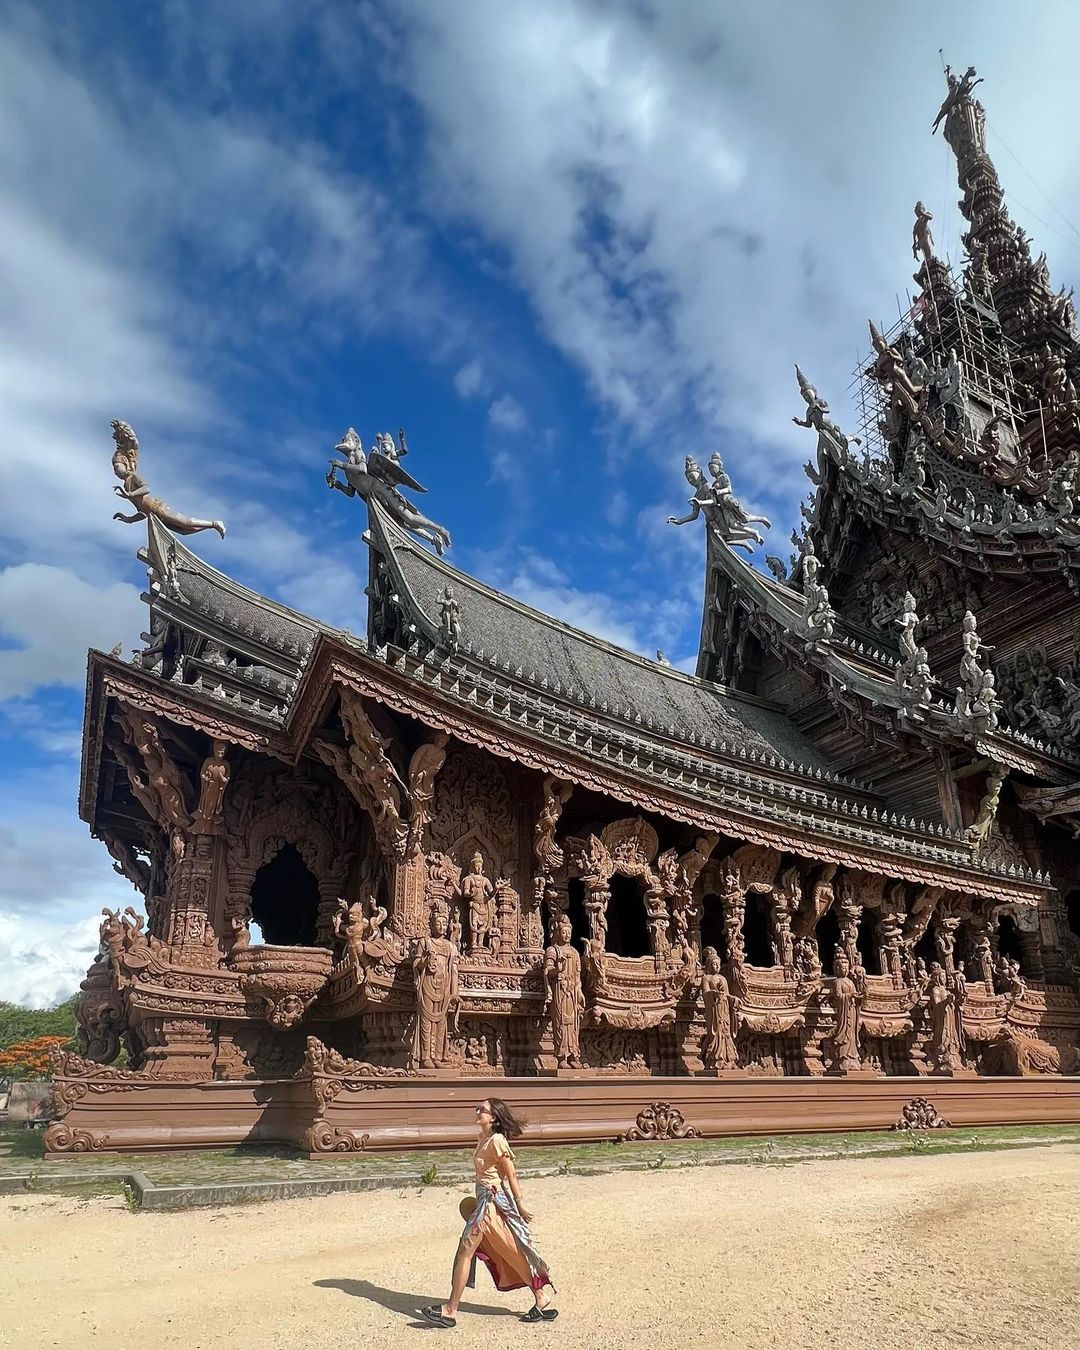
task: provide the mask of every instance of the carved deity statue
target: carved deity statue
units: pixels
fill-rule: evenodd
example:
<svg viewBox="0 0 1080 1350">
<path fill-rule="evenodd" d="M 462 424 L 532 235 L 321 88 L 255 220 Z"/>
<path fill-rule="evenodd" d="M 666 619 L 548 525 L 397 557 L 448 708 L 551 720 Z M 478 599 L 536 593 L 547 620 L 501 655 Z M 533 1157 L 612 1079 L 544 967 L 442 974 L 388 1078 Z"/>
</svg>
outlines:
<svg viewBox="0 0 1080 1350">
<path fill-rule="evenodd" d="M 431 807 L 434 798 L 436 779 L 446 760 L 447 753 L 448 733 L 436 732 L 431 741 L 423 743 L 411 755 L 408 770 L 408 793 L 411 809 L 408 831 L 407 857 L 415 857 L 421 848 L 424 829 L 430 819 Z"/>
<path fill-rule="evenodd" d="M 572 931 L 570 921 L 566 915 L 560 915 L 556 920 L 553 937 L 555 941 L 545 950 L 543 972 L 547 994 L 546 1003 L 551 1015 L 555 1054 L 559 1067 L 581 1068 L 580 1051 L 580 1031 L 585 1002 L 582 986 L 580 955 L 571 943 Z"/>
<path fill-rule="evenodd" d="M 816 430 L 819 438 L 818 447 L 820 451 L 830 448 L 843 455 L 851 444 L 862 444 L 859 437 L 846 435 L 835 421 L 831 421 L 829 404 L 818 394 L 816 389 L 807 379 L 797 364 L 795 368 L 800 392 L 807 406 L 806 418 L 793 417 L 792 421 L 799 426 Z"/>
<path fill-rule="evenodd" d="M 912 255 L 917 261 L 921 255 L 927 263 L 932 259 L 934 242 L 930 226 L 930 222 L 933 218 L 932 214 L 926 209 L 921 201 L 917 201 L 914 208 L 915 216 L 915 222 L 913 228 Z"/>
<path fill-rule="evenodd" d="M 404 448 L 397 450 L 386 432 L 379 435 L 369 457 L 365 453 L 362 440 L 351 426 L 335 448 L 345 459 L 331 458 L 326 480 L 328 487 L 379 506 L 400 526 L 433 544 L 440 557 L 452 543 L 448 531 L 422 514 L 401 494 L 400 487 L 419 492 L 427 491 L 400 466 L 400 459 L 406 452 Z M 336 475 L 340 469 L 346 481 L 340 482 Z"/>
<path fill-rule="evenodd" d="M 469 869 L 461 878 L 460 893 L 466 905 L 469 930 L 470 950 L 477 951 L 490 945 L 490 937 L 492 926 L 492 901 L 494 886 L 484 873 L 484 861 L 481 852 L 475 852 L 471 859 Z"/>
<path fill-rule="evenodd" d="M 790 969 L 794 964 L 794 941 L 792 931 L 792 918 L 799 909 L 801 901 L 801 879 L 797 866 L 791 865 L 781 875 L 778 884 L 772 888 L 771 923 L 772 954 L 775 964 Z"/>
<path fill-rule="evenodd" d="M 912 420 L 918 420 L 926 405 L 928 391 L 926 386 L 916 384 L 908 372 L 904 356 L 898 348 L 889 344 L 871 321 L 869 327 L 871 340 L 877 356 L 871 371 L 872 376 L 888 390 L 893 411 L 902 413 Z"/>
<path fill-rule="evenodd" d="M 963 622 L 962 643 L 963 649 L 960 665 L 962 685 L 956 689 L 955 716 L 963 727 L 980 733 L 994 730 L 997 726 L 1000 701 L 997 696 L 993 674 L 988 667 L 984 669 L 978 659 L 981 652 L 989 652 L 994 649 L 982 643 L 978 636 L 974 614 L 970 610 L 965 613 Z"/>
<path fill-rule="evenodd" d="M 186 830 L 191 823 L 185 800 L 185 786 L 179 770 L 162 743 L 159 729 L 153 721 L 144 718 L 134 709 L 122 710 L 121 717 L 127 736 L 144 763 L 148 781 L 140 785 L 147 798 L 156 802 L 156 808 L 149 812 L 158 823 L 180 831 Z M 129 771 L 129 779 L 138 796 L 139 790 Z"/>
<path fill-rule="evenodd" d="M 113 488 L 114 493 L 130 503 L 135 509 L 133 514 L 114 513 L 114 519 L 127 523 L 136 523 L 152 516 L 168 529 L 179 535 L 189 535 L 212 529 L 225 538 L 225 527 L 222 521 L 194 519 L 174 511 L 164 501 L 151 495 L 149 487 L 138 472 L 139 443 L 130 425 L 115 419 L 111 424 L 115 446 L 112 461 L 114 473 L 121 481 L 121 485 Z"/>
<path fill-rule="evenodd" d="M 695 491 L 690 501 L 691 511 L 683 517 L 668 516 L 668 524 L 683 525 L 697 519 L 703 512 L 710 528 L 714 529 L 719 537 L 730 545 L 752 552 L 752 544 L 762 545 L 765 539 L 751 527 L 751 523 L 760 523 L 771 529 L 771 523 L 767 518 L 747 513 L 734 497 L 729 476 L 724 469 L 721 457 L 715 451 L 708 462 L 713 481 L 709 482 L 692 456 L 686 456 L 684 470 L 687 481 Z"/>
<path fill-rule="evenodd" d="M 861 1066 L 859 1043 L 859 1007 L 862 1000 L 862 993 L 852 974 L 852 968 L 847 955 L 842 947 L 838 947 L 834 959 L 834 977 L 831 983 L 831 991 L 836 1021 L 831 1040 L 835 1066 L 840 1074 L 857 1071 Z"/>
<path fill-rule="evenodd" d="M 428 1069 L 444 1067 L 450 1062 L 449 1033 L 449 1017 L 459 1004 L 458 979 L 458 951 L 446 935 L 448 913 L 444 904 L 436 903 L 430 910 L 430 933 L 418 940 L 412 962 L 417 998 L 417 1013 L 412 1053 L 414 1067 Z"/>
<path fill-rule="evenodd" d="M 230 777 L 230 770 L 227 757 L 229 747 L 227 742 L 215 740 L 211 754 L 204 760 L 200 772 L 200 798 L 194 819 L 197 824 L 205 828 L 212 828 L 220 819 L 225 793 Z"/>
<path fill-rule="evenodd" d="M 926 997 L 931 1031 L 929 1047 L 929 1056 L 938 1073 L 951 1074 L 962 1066 L 960 1016 L 954 992 L 947 987 L 945 969 L 936 961 L 930 968 L 930 982 Z"/>
<path fill-rule="evenodd" d="M 449 649 L 455 651 L 461 643 L 460 606 L 454 595 L 453 588 L 447 585 L 444 589 L 440 605 L 440 626 L 443 639 Z"/>
<path fill-rule="evenodd" d="M 735 1033 L 735 1012 L 737 1001 L 730 993 L 728 983 L 721 971 L 721 963 L 716 948 L 705 947 L 700 987 L 704 1006 L 705 1030 L 703 1057 L 706 1068 L 715 1071 L 725 1071 L 739 1067 Z"/>
</svg>

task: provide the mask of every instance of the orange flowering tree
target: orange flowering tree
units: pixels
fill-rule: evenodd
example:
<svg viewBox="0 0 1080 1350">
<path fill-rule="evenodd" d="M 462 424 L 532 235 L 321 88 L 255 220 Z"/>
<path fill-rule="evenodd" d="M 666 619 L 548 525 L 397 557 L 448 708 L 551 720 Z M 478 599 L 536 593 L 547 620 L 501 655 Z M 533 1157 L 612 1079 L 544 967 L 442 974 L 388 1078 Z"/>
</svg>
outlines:
<svg viewBox="0 0 1080 1350">
<path fill-rule="evenodd" d="M 47 1079 L 51 1073 L 51 1053 L 54 1047 L 66 1046 L 69 1042 L 69 1037 L 54 1035 L 43 1035 L 14 1043 L 0 1052 L 0 1078 L 19 1079 Z"/>
</svg>

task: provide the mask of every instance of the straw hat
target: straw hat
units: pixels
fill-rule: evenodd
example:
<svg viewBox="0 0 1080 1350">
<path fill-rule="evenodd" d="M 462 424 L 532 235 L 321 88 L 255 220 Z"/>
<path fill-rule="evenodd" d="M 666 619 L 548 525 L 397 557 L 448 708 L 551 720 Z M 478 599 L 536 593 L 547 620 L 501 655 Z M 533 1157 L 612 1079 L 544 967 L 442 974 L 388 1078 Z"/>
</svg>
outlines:
<svg viewBox="0 0 1080 1350">
<path fill-rule="evenodd" d="M 467 1221 L 471 1219 L 476 1207 L 476 1201 L 474 1197 L 466 1196 L 460 1200 L 459 1206 L 459 1210 L 462 1220 Z"/>
</svg>

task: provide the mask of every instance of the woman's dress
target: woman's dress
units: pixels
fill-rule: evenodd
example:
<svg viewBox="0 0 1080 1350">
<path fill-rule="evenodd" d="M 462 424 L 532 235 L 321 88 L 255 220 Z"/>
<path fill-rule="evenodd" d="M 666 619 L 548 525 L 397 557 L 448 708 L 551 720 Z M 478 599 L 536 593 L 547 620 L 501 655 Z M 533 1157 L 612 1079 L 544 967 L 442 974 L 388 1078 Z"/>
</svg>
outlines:
<svg viewBox="0 0 1080 1350">
<path fill-rule="evenodd" d="M 467 1220 L 462 1237 L 463 1242 L 478 1231 L 482 1236 L 475 1255 L 488 1269 L 497 1289 L 503 1292 L 526 1287 L 536 1290 L 552 1285 L 546 1264 L 533 1246 L 529 1230 L 509 1192 L 503 1187 L 498 1165 L 499 1158 L 513 1159 L 514 1155 L 504 1135 L 496 1133 L 477 1146 L 474 1154 L 475 1180 L 475 1200 L 470 1211 L 466 1200 L 460 1207 Z M 468 1281 L 468 1287 L 475 1287 L 475 1257 Z"/>
</svg>

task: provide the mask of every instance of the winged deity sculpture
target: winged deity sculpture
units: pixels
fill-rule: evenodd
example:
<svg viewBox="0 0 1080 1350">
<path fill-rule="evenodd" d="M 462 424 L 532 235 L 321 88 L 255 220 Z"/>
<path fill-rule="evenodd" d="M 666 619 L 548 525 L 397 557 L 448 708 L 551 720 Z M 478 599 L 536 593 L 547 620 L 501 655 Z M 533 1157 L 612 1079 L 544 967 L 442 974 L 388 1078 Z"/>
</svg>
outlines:
<svg viewBox="0 0 1080 1350">
<path fill-rule="evenodd" d="M 421 513 L 401 492 L 401 488 L 422 493 L 426 491 L 401 465 L 400 461 L 407 452 L 403 431 L 399 431 L 399 439 L 396 445 L 389 433 L 379 433 L 370 452 L 366 454 L 360 436 L 351 426 L 334 449 L 345 458 L 332 458 L 326 478 L 327 486 L 351 497 L 358 496 L 366 502 L 375 502 L 401 526 L 432 544 L 440 557 L 452 543 L 447 530 Z M 339 469 L 344 477 L 344 483 L 337 478 Z"/>
<path fill-rule="evenodd" d="M 752 552 L 752 544 L 764 544 L 763 536 L 751 527 L 753 523 L 760 523 L 771 529 L 771 522 L 765 517 L 747 513 L 734 496 L 730 479 L 725 470 L 720 455 L 714 452 L 709 461 L 710 482 L 692 456 L 686 456 L 684 471 L 687 481 L 695 491 L 689 502 L 691 509 L 685 517 L 668 516 L 668 524 L 682 525 L 694 521 L 703 511 L 709 524 L 727 544 Z"/>
<path fill-rule="evenodd" d="M 148 486 L 138 472 L 139 443 L 131 426 L 123 421 L 113 420 L 111 425 L 115 448 L 112 458 L 112 467 L 121 484 L 113 489 L 115 494 L 130 503 L 135 509 L 131 515 L 115 512 L 113 518 L 128 523 L 135 523 L 152 516 L 175 534 L 188 535 L 213 529 L 225 538 L 225 526 L 222 521 L 192 518 L 175 511 L 160 499 L 152 495 Z"/>
</svg>

